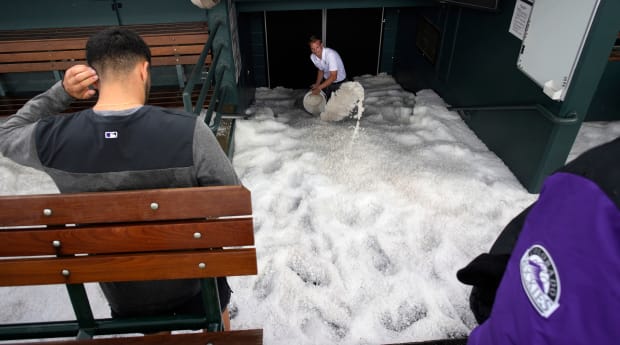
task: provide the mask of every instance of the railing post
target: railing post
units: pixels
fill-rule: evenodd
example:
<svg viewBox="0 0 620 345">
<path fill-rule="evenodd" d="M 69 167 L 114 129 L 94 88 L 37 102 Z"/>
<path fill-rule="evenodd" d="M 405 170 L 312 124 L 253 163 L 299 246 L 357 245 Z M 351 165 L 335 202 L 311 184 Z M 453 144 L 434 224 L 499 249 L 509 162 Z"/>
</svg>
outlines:
<svg viewBox="0 0 620 345">
<path fill-rule="evenodd" d="M 77 339 L 90 339 L 95 331 L 96 325 L 88 297 L 83 284 L 66 284 L 67 289 L 70 299 L 79 327 L 79 331 L 77 335 Z"/>
<path fill-rule="evenodd" d="M 211 29 L 207 40 L 199 58 L 191 73 L 183 92 L 183 98 L 184 108 L 186 112 L 195 113 L 192 105 L 192 101 L 191 96 L 195 85 L 197 81 L 200 77 L 199 72 L 203 69 L 204 64 L 212 45 L 214 35 L 216 35 L 218 30 L 219 25 L 217 25 L 212 29 Z M 214 65 L 213 60 L 209 70 Z M 199 108 L 197 103 L 196 108 Z M 202 104 L 199 105 L 202 107 Z M 204 89 L 204 83 L 203 86 Z"/>
<path fill-rule="evenodd" d="M 220 123 L 221 103 L 232 100 L 232 104 L 236 104 L 236 68 L 234 64 L 238 63 L 233 60 L 233 51 L 230 25 L 234 25 L 234 6 L 230 1 L 220 1 L 222 2 L 207 11 L 207 22 L 212 31 L 199 60 L 192 73 L 183 92 L 183 100 L 185 110 L 199 116 L 205 104 L 208 91 L 214 86 L 213 95 L 210 100 L 205 119 L 206 123 L 210 125 L 214 110 L 218 114 L 211 129 L 215 132 Z M 214 55 L 210 66 L 209 71 L 200 91 L 196 104 L 192 104 L 192 92 L 199 77 L 198 72 L 204 63 L 209 50 Z"/>
<path fill-rule="evenodd" d="M 201 279 L 203 307 L 205 312 L 207 327 L 208 331 L 223 331 L 222 312 L 220 305 L 219 295 L 216 278 L 204 278 L 206 279 Z"/>
</svg>

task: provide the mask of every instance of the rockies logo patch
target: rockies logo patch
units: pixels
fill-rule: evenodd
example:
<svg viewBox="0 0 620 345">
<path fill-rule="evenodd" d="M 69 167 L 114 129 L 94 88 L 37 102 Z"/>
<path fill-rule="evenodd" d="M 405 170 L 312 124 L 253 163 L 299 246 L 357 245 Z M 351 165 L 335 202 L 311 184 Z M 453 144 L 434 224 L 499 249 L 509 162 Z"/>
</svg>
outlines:
<svg viewBox="0 0 620 345">
<path fill-rule="evenodd" d="M 540 245 L 532 245 L 523 255 L 520 261 L 520 270 L 522 285 L 531 303 L 540 315 L 547 318 L 559 307 L 560 289 L 560 283 L 559 276 L 552 258 L 544 247 Z"/>
</svg>

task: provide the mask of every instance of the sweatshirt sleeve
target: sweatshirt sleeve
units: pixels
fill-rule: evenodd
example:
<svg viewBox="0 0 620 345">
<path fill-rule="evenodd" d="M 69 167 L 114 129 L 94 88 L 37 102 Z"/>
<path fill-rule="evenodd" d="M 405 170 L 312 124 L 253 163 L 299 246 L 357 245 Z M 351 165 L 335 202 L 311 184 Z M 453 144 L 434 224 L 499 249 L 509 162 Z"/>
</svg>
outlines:
<svg viewBox="0 0 620 345">
<path fill-rule="evenodd" d="M 65 110 L 73 100 L 65 91 L 60 80 L 48 90 L 36 96 L 29 101 L 13 115 L 9 116 L 6 121 L 0 124 L 0 153 L 6 157 L 20 164 L 37 168 L 41 165 L 36 152 L 35 131 L 37 121 L 46 117 L 57 114 Z"/>
<path fill-rule="evenodd" d="M 231 162 L 226 155 L 212 132 L 206 124 L 199 117 L 196 122 L 193 145 L 194 148 L 193 153 L 194 163 L 197 170 L 197 178 L 200 186 L 221 185 L 237 185 L 241 183 L 235 172 Z"/>
</svg>

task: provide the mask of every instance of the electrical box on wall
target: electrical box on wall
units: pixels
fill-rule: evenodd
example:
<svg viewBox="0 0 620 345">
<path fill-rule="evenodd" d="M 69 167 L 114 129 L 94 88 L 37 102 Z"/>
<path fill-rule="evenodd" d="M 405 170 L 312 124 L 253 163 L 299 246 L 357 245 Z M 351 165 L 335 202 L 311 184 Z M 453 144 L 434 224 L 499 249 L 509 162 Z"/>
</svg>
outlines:
<svg viewBox="0 0 620 345">
<path fill-rule="evenodd" d="M 517 63 L 518 68 L 543 88 L 544 93 L 554 100 L 563 101 L 569 88 L 572 76 L 578 63 L 600 0 L 535 0 L 531 1 L 517 0 L 517 6 L 521 2 L 532 6 L 530 17 L 525 29 L 522 45 Z"/>
</svg>

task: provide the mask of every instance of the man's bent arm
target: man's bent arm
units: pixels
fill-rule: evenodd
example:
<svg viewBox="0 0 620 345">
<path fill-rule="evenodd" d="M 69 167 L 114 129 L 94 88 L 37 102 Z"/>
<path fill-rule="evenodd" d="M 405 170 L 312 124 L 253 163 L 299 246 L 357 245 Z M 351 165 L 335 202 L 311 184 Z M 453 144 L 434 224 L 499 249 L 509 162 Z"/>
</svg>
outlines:
<svg viewBox="0 0 620 345">
<path fill-rule="evenodd" d="M 314 87 L 318 87 L 321 83 L 323 79 L 324 75 L 324 73 L 323 71 L 319 69 L 317 72 L 317 76 L 316 81 L 314 85 Z"/>
<path fill-rule="evenodd" d="M 20 164 L 31 166 L 37 168 L 40 164 L 36 152 L 34 137 L 34 133 L 37 121 L 48 116 L 62 112 L 69 106 L 73 98 L 66 93 L 60 81 L 49 89 L 30 100 L 15 114 L 10 116 L 4 123 L 0 124 L 0 153 Z"/>
<path fill-rule="evenodd" d="M 67 94 L 62 86 L 62 82 L 59 81 L 46 91 L 36 96 L 30 100 L 21 108 L 14 115 L 10 116 L 7 120 L 1 127 L 3 130 L 16 127 L 21 127 L 37 121 L 50 115 L 58 114 L 67 109 L 73 100 L 73 98 Z"/>
<path fill-rule="evenodd" d="M 335 71 L 330 71 L 330 75 L 319 87 L 321 90 L 324 89 L 336 81 L 338 75 L 338 71 L 337 70 Z"/>
</svg>

